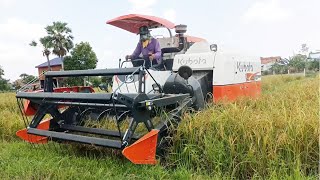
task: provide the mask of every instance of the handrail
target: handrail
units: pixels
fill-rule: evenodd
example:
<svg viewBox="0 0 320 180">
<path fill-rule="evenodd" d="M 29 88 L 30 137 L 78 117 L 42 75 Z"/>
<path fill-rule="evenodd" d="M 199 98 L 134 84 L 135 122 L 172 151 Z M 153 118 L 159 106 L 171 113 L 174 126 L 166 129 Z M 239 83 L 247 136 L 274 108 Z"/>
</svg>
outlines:
<svg viewBox="0 0 320 180">
<path fill-rule="evenodd" d="M 23 92 L 27 90 L 28 89 L 30 88 L 28 87 L 32 87 L 30 86 L 36 82 L 36 81 L 40 81 L 38 80 L 43 77 L 45 73 L 45 71 L 44 71 L 38 76 L 40 77 L 36 77 L 30 81 L 26 83 L 26 84 L 16 91 L 17 92 Z"/>
<path fill-rule="evenodd" d="M 138 75 L 140 67 L 136 67 L 132 68 L 122 68 L 104 69 L 99 69 L 81 70 L 63 71 L 49 71 L 45 73 L 45 76 L 48 77 L 69 77 L 88 76 L 100 76 L 119 75 L 128 75 L 133 73 L 133 72 Z"/>
</svg>

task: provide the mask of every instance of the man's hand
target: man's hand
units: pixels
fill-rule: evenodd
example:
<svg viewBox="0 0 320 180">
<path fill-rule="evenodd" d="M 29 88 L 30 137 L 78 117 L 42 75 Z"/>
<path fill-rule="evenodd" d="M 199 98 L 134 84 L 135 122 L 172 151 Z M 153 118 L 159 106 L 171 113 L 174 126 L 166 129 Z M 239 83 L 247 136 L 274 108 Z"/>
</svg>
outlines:
<svg viewBox="0 0 320 180">
<path fill-rule="evenodd" d="M 126 55 L 125 58 L 127 61 L 132 59 L 132 56 L 130 55 Z"/>
<path fill-rule="evenodd" d="M 155 59 L 155 55 L 153 54 L 149 54 L 149 60 L 152 61 Z"/>
</svg>

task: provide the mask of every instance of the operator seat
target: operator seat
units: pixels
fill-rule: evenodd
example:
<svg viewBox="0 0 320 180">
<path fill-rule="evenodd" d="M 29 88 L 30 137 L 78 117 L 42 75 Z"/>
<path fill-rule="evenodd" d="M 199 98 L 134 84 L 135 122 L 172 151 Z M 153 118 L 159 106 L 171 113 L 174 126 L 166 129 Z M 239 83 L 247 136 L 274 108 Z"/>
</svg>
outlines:
<svg viewBox="0 0 320 180">
<path fill-rule="evenodd" d="M 162 63 L 166 71 L 167 70 L 172 70 L 173 64 L 173 57 L 174 59 L 173 53 L 177 51 L 172 51 L 172 48 L 178 48 L 179 46 L 179 38 L 175 36 L 172 37 L 168 37 L 158 38 L 157 39 L 159 42 L 161 49 L 161 51 Z"/>
<path fill-rule="evenodd" d="M 165 69 L 166 70 L 170 70 L 171 71 L 173 67 L 173 60 L 175 59 L 171 58 L 169 58 L 167 59 L 162 59 L 162 63 Z M 162 58 L 164 58 L 164 55 L 165 49 L 161 49 L 161 54 Z"/>
</svg>

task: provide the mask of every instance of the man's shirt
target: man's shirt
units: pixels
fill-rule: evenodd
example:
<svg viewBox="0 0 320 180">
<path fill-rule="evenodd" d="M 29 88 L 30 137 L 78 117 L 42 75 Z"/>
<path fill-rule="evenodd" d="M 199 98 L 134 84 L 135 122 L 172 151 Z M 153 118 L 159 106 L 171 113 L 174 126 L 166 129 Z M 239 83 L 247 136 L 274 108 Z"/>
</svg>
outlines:
<svg viewBox="0 0 320 180">
<path fill-rule="evenodd" d="M 149 57 L 149 53 L 151 53 L 155 55 L 155 58 L 158 64 L 162 63 L 161 62 L 161 50 L 160 45 L 157 39 L 152 38 L 147 46 L 148 47 L 143 48 L 142 44 L 143 43 L 139 41 L 135 50 L 132 55 L 131 55 L 133 59 L 137 59 L 141 53 L 144 58 L 145 58 Z"/>
</svg>

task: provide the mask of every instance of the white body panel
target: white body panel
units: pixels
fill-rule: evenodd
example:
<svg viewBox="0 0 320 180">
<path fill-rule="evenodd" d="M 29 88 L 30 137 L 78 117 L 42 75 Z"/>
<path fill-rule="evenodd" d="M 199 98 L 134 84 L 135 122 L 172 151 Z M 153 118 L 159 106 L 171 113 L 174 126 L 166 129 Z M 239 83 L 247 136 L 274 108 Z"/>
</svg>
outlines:
<svg viewBox="0 0 320 180">
<path fill-rule="evenodd" d="M 215 52 L 211 51 L 210 52 L 209 44 L 205 41 L 201 42 L 198 42 L 194 44 L 187 50 L 185 54 L 179 54 L 175 55 L 173 63 L 173 71 L 178 71 L 179 67 L 183 65 L 186 65 L 190 67 L 194 70 L 213 70 Z"/>
<path fill-rule="evenodd" d="M 221 85 L 236 84 L 248 82 L 253 81 L 261 81 L 261 63 L 259 57 L 248 56 L 237 53 L 227 53 L 219 51 L 215 52 L 211 51 L 209 43 L 204 41 L 196 43 L 189 48 L 185 54 L 177 54 L 174 59 L 173 66 L 173 71 L 177 71 L 181 65 L 186 65 L 190 67 L 195 71 L 198 70 L 213 70 L 213 85 Z M 251 73 L 254 77 L 249 78 Z"/>
<path fill-rule="evenodd" d="M 194 70 L 211 70 L 213 69 L 214 61 L 214 52 L 203 52 L 205 53 L 201 53 L 183 54 L 179 54 L 175 56 L 173 64 L 173 71 L 178 71 L 179 67 L 185 65 L 189 66 L 190 67 Z"/>
<path fill-rule="evenodd" d="M 236 84 L 248 82 L 253 81 L 260 81 L 261 79 L 261 65 L 260 58 L 258 57 L 247 56 L 239 54 L 233 53 L 229 53 L 217 52 L 216 58 L 214 66 L 213 81 L 213 85 L 221 85 Z M 249 78 L 252 74 L 253 78 Z"/>
<path fill-rule="evenodd" d="M 173 65 L 173 71 L 178 71 L 179 67 L 185 65 L 189 66 L 195 71 L 213 71 L 212 75 L 212 85 L 217 86 L 237 84 L 261 80 L 261 63 L 259 57 L 246 56 L 238 53 L 228 53 L 220 51 L 214 52 L 210 50 L 210 45 L 205 41 L 194 43 L 184 54 L 176 54 L 174 58 Z M 137 79 L 138 75 L 135 75 L 135 80 L 125 82 L 125 76 L 122 76 L 122 78 L 118 78 L 118 76 L 113 76 L 113 92 L 116 93 L 120 92 L 125 93 L 138 93 L 138 83 Z M 172 71 L 156 71 L 149 69 L 149 71 L 156 81 L 162 86 L 163 86 L 167 79 L 171 75 Z M 156 82 L 146 73 L 146 93 L 154 93 L 152 86 Z M 129 68 L 131 65 L 129 62 Z"/>
</svg>

